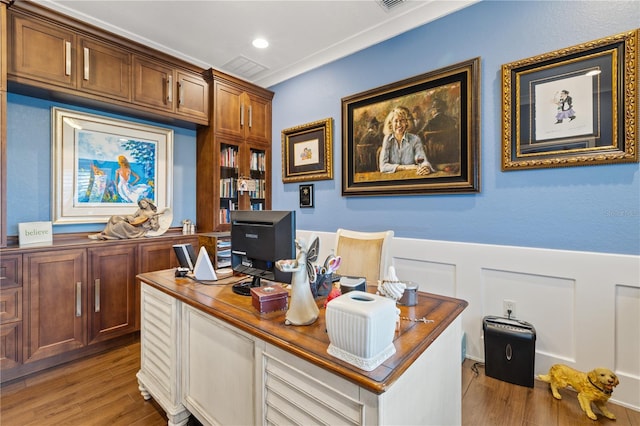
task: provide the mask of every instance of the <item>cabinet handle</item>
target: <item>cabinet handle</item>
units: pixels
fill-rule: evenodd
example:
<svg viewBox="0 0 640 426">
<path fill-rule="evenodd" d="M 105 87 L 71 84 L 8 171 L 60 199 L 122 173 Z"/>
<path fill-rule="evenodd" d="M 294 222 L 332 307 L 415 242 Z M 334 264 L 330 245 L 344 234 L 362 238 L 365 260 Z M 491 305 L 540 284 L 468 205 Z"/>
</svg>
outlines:
<svg viewBox="0 0 640 426">
<path fill-rule="evenodd" d="M 65 75 L 69 76 L 70 74 L 71 76 L 71 42 L 67 41 L 65 41 Z"/>
<path fill-rule="evenodd" d="M 85 47 L 83 51 L 84 53 L 84 80 L 89 80 L 89 70 L 90 72 L 89 66 L 90 68 L 89 59 L 90 55 L 89 54 L 89 48 Z"/>
<path fill-rule="evenodd" d="M 82 314 L 82 283 L 77 281 L 76 286 L 76 317 L 80 317 Z"/>
<path fill-rule="evenodd" d="M 252 128 L 252 105 L 249 105 L 249 128 Z"/>
<path fill-rule="evenodd" d="M 178 89 L 179 98 L 178 100 L 178 104 L 181 105 L 183 104 L 183 85 L 179 82 L 177 83 Z"/>
<path fill-rule="evenodd" d="M 94 297 L 95 313 L 100 312 L 100 279 L 95 279 L 94 286 Z"/>
<path fill-rule="evenodd" d="M 240 125 L 241 127 L 244 126 L 244 104 L 241 104 L 240 109 Z"/>
<path fill-rule="evenodd" d="M 168 76 L 167 81 L 167 102 L 170 103 L 172 102 L 173 89 L 172 84 L 172 76 Z"/>
</svg>

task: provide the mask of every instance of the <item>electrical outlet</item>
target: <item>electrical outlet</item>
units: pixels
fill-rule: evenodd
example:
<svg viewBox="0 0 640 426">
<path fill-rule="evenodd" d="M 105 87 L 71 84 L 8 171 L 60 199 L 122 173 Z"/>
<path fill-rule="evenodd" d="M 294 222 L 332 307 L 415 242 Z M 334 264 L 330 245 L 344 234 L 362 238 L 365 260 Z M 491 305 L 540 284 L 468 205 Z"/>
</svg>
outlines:
<svg viewBox="0 0 640 426">
<path fill-rule="evenodd" d="M 508 318 L 512 318 L 512 319 L 516 317 L 516 303 L 514 300 L 504 299 L 503 302 L 503 316 Z"/>
</svg>

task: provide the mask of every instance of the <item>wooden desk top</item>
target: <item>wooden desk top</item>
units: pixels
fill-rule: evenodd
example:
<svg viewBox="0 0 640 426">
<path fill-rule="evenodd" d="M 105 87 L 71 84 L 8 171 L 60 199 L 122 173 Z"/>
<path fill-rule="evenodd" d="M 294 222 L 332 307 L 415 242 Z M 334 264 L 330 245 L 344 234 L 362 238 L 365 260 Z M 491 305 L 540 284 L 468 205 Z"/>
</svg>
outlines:
<svg viewBox="0 0 640 426">
<path fill-rule="evenodd" d="M 393 341 L 397 352 L 372 371 L 367 372 L 328 354 L 329 338 L 326 332 L 324 298 L 317 299 L 320 310 L 318 320 L 309 326 L 284 325 L 286 310 L 262 314 L 253 307 L 251 297 L 237 295 L 232 291 L 231 284 L 247 279 L 243 276 L 233 276 L 219 280 L 213 285 L 202 285 L 189 278 L 175 278 L 173 269 L 140 274 L 136 277 L 143 282 L 177 299 L 226 322 L 258 338 L 293 354 L 313 364 L 349 380 L 378 395 L 386 391 L 403 373 L 458 316 L 467 307 L 468 301 L 422 292 L 417 293 L 418 305 L 410 307 L 399 306 L 402 317 L 432 319 L 434 323 L 426 323 L 401 320 L 400 328 Z M 368 292 L 375 292 L 375 288 L 370 286 Z M 460 356 L 457 352 L 451 356 Z"/>
</svg>

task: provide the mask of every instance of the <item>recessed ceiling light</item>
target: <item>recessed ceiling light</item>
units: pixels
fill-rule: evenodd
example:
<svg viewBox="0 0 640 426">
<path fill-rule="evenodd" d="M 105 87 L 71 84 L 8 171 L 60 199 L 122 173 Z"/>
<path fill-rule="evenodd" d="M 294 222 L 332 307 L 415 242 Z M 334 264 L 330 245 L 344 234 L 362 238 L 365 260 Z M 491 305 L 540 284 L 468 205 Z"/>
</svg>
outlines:
<svg viewBox="0 0 640 426">
<path fill-rule="evenodd" d="M 269 44 L 267 40 L 260 38 L 255 38 L 252 43 L 254 47 L 262 49 L 268 47 Z"/>
</svg>

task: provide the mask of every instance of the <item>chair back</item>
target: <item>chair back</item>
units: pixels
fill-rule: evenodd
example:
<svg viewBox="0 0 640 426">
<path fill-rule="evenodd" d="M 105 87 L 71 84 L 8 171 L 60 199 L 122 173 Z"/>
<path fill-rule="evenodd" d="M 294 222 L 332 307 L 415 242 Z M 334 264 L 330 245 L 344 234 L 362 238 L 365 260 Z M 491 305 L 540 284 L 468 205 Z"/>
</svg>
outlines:
<svg viewBox="0 0 640 426">
<path fill-rule="evenodd" d="M 341 264 L 337 273 L 344 276 L 353 276 L 366 277 L 366 280 L 369 285 L 377 285 L 378 280 L 383 280 L 391 263 L 389 253 L 391 241 L 394 235 L 394 231 L 368 232 L 363 232 L 348 230 L 340 228 L 336 233 L 336 237 L 335 254 L 341 256 Z"/>
</svg>

